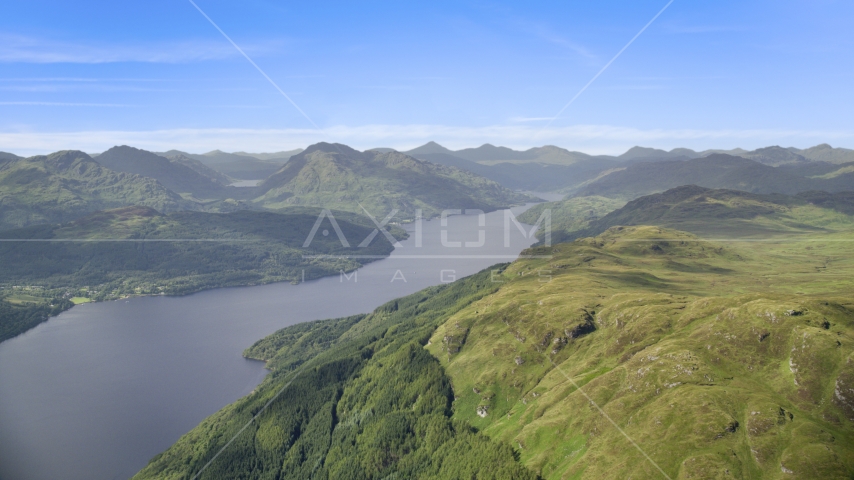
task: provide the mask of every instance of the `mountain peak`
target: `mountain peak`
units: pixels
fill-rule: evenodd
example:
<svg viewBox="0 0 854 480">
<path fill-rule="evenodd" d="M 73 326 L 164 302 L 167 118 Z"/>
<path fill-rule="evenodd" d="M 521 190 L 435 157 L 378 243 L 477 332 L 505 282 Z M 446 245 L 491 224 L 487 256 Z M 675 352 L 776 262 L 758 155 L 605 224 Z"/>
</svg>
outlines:
<svg viewBox="0 0 854 480">
<path fill-rule="evenodd" d="M 665 156 L 669 153 L 663 150 L 647 147 L 638 146 L 634 146 L 624 153 L 618 156 L 618 158 L 630 160 L 631 159 L 647 157 L 654 156 Z"/>
<path fill-rule="evenodd" d="M 434 141 L 429 141 L 429 142 L 421 146 L 405 152 L 402 152 L 409 155 L 428 154 L 442 153 L 447 154 L 453 154 L 453 151 L 439 144 Z"/>
<path fill-rule="evenodd" d="M 337 143 L 319 142 L 309 146 L 300 154 L 306 156 L 313 152 L 318 151 L 326 153 L 336 153 L 348 156 L 360 155 L 362 153 L 346 145 Z"/>
</svg>

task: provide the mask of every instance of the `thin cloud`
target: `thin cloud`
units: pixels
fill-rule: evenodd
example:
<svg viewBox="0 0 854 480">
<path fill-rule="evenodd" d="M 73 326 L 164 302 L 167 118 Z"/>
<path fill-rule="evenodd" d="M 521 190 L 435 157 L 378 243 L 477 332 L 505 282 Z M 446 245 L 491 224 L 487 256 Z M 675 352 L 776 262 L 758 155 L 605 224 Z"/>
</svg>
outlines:
<svg viewBox="0 0 854 480">
<path fill-rule="evenodd" d="M 571 51 L 579 55 L 589 59 L 594 59 L 598 57 L 582 45 L 572 41 L 563 36 L 558 34 L 548 27 L 540 24 L 530 24 L 527 29 L 539 38 L 548 42 L 554 44 Z"/>
<path fill-rule="evenodd" d="M 677 34 L 697 34 L 712 33 L 732 31 L 744 31 L 748 29 L 742 26 L 728 25 L 688 25 L 675 23 L 671 22 L 672 23 L 663 24 L 663 29 L 666 33 Z"/>
<path fill-rule="evenodd" d="M 9 63 L 65 63 L 94 64 L 124 62 L 163 63 L 183 63 L 224 59 L 237 56 L 237 52 L 225 42 L 208 40 L 190 40 L 154 43 L 142 45 L 111 45 L 58 41 L 32 37 L 5 34 L 0 36 L 0 62 Z M 247 49 L 257 54 L 273 50 L 274 44 L 256 45 Z"/>
<path fill-rule="evenodd" d="M 9 102 L 0 102 L 0 105 L 17 106 L 47 106 L 70 107 L 134 107 L 138 105 L 120 104 L 96 103 L 76 103 L 54 102 L 23 101 L 11 101 Z"/>
<path fill-rule="evenodd" d="M 514 123 L 537 122 L 542 121 L 547 121 L 552 119 L 552 117 L 512 117 L 507 120 Z"/>
</svg>

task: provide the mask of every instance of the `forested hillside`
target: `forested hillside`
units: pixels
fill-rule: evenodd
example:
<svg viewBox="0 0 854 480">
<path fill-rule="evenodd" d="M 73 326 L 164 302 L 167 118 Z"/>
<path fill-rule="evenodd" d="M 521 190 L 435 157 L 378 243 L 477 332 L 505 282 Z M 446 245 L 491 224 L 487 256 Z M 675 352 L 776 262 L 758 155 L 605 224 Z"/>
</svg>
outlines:
<svg viewBox="0 0 854 480">
<path fill-rule="evenodd" d="M 180 479 L 261 478 L 298 479 L 442 478 L 515 479 L 535 478 L 535 474 L 516 462 L 516 452 L 509 445 L 489 440 L 464 422 L 452 420 L 454 392 L 438 361 L 422 347 L 438 323 L 463 307 L 495 290 L 488 271 L 446 286 L 432 288 L 386 304 L 367 316 L 322 321 L 289 327 L 254 345 L 245 355 L 268 360 L 274 370 L 256 392 L 212 416 L 158 456 L 134 478 Z M 243 433 L 237 433 L 257 414 L 257 418 Z"/>
<path fill-rule="evenodd" d="M 231 213 L 178 212 L 163 214 L 146 207 L 126 207 L 95 213 L 63 225 L 44 225 L 0 232 L 0 313 L 0 326 L 7 336 L 12 336 L 46 319 L 48 313 L 58 313 L 50 305 L 65 305 L 69 298 L 81 301 L 114 299 L 128 295 L 185 294 L 216 287 L 260 284 L 280 281 L 299 282 L 355 269 L 372 259 L 356 260 L 340 258 L 305 258 L 304 255 L 347 255 L 356 252 L 356 247 L 343 247 L 336 235 L 315 235 L 308 247 L 303 247 L 318 217 L 318 208 L 285 214 L 269 212 L 244 211 Z M 337 211 L 336 219 L 346 239 L 365 239 L 375 227 L 363 217 Z M 377 235 L 368 247 L 357 249 L 360 255 L 388 255 L 394 248 L 383 235 Z M 9 303 L 17 295 L 16 286 L 29 289 L 29 300 Z M 399 228 L 390 228 L 392 234 L 402 239 L 406 234 Z"/>
</svg>

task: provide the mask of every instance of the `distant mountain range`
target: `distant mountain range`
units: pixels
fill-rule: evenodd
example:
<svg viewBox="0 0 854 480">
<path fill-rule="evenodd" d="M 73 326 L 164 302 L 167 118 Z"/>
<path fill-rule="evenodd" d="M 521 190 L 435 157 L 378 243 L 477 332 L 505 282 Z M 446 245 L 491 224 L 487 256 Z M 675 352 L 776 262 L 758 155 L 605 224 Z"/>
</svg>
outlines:
<svg viewBox="0 0 854 480">
<path fill-rule="evenodd" d="M 115 171 L 101 165 L 84 152 L 76 151 L 61 151 L 48 155 L 0 160 L 0 230 L 41 223 L 61 223 L 98 210 L 134 205 L 146 206 L 164 212 L 195 208 L 192 202 L 186 200 L 153 178 L 137 174 Z"/>
<path fill-rule="evenodd" d="M 513 189 L 540 191 L 562 191 L 566 193 L 574 193 L 595 182 L 627 167 L 637 164 L 693 160 L 722 154 L 752 160 L 757 163 L 774 167 L 787 167 L 787 172 L 802 175 L 797 169 L 806 167 L 823 170 L 825 175 L 835 170 L 833 166 L 854 162 L 854 150 L 835 148 L 825 144 L 802 150 L 794 148 L 768 147 L 750 151 L 741 149 L 696 151 L 685 148 L 677 148 L 669 151 L 635 146 L 620 156 L 595 156 L 551 146 L 542 147 L 521 151 L 486 144 L 480 147 L 453 151 L 432 141 L 405 153 L 423 160 L 464 169 L 493 180 Z M 641 194 L 653 192 L 645 189 Z M 738 188 L 732 184 L 726 187 Z M 632 194 L 625 195 L 632 198 Z"/>
<path fill-rule="evenodd" d="M 269 208 L 283 208 L 300 205 L 321 206 L 360 213 L 363 206 L 378 216 L 397 208 L 405 218 L 413 218 L 418 208 L 426 217 L 438 215 L 443 209 L 481 209 L 486 211 L 534 200 L 528 196 L 513 192 L 495 182 L 459 168 L 422 161 L 406 154 L 373 150 L 361 152 L 340 144 L 319 143 L 294 156 L 280 169 L 258 186 L 260 197 L 255 200 Z"/>
<path fill-rule="evenodd" d="M 224 175 L 196 160 L 182 155 L 175 156 L 170 159 L 147 151 L 125 146 L 118 146 L 110 149 L 97 156 L 95 161 L 105 167 L 118 172 L 132 173 L 156 179 L 167 188 L 179 193 L 188 193 L 198 198 L 217 197 L 222 197 L 229 182 Z"/>
<path fill-rule="evenodd" d="M 841 226 L 846 230 L 854 229 L 851 209 L 854 204 L 854 192 L 845 192 L 833 194 L 825 192 L 806 192 L 794 196 L 784 195 L 762 195 L 734 190 L 705 188 L 694 185 L 686 185 L 636 199 L 598 219 L 591 222 L 588 228 L 578 232 L 577 237 L 595 236 L 614 226 L 655 225 L 694 233 L 708 238 L 725 237 L 750 237 L 780 234 L 831 232 Z"/>
<path fill-rule="evenodd" d="M 357 151 L 343 145 L 317 144 L 296 155 L 289 161 L 262 160 L 219 152 L 191 156 L 182 152 L 170 151 L 161 155 L 127 146 L 114 147 L 93 158 L 80 151 L 64 151 L 45 156 L 22 158 L 12 154 L 0 154 L 0 230 L 44 223 L 62 223 L 99 210 L 130 206 L 150 207 L 162 212 L 193 210 L 213 212 L 304 207 L 321 207 L 363 214 L 363 206 L 376 215 L 384 216 L 393 209 L 400 210 L 398 220 L 415 217 L 416 209 L 421 209 L 425 217 L 435 216 L 445 209 L 479 209 L 487 211 L 535 200 L 466 170 L 422 161 L 398 152 Z M 262 164 L 277 167 L 259 187 L 233 187 L 229 176 L 218 170 L 221 164 L 238 164 L 238 169 L 247 167 L 247 161 L 252 168 Z"/>
<path fill-rule="evenodd" d="M 694 185 L 684 185 L 663 192 L 640 197 L 625 204 L 617 200 L 596 196 L 575 197 L 557 202 L 543 203 L 523 213 L 518 220 L 531 224 L 535 224 L 546 209 L 551 213 L 551 244 L 599 235 L 611 228 L 619 226 L 654 225 L 689 232 L 706 237 L 744 238 L 824 232 L 828 233 L 838 230 L 854 230 L 854 191 L 831 193 L 819 191 L 808 191 L 796 195 L 768 194 L 755 194 L 737 190 L 704 188 Z M 536 237 L 541 241 L 546 237 L 542 226 Z"/>
<path fill-rule="evenodd" d="M 201 155 L 173 150 L 159 154 L 121 145 L 93 157 L 81 152 L 64 152 L 27 158 L 0 151 L 0 228 L 11 228 L 46 222 L 63 222 L 100 209 L 134 205 L 148 206 L 165 212 L 177 210 L 233 211 L 238 209 L 289 208 L 296 206 L 319 206 L 361 213 L 359 204 L 376 212 L 397 209 L 410 219 L 418 208 L 428 217 L 448 208 L 479 208 L 486 211 L 532 199 L 515 191 L 561 192 L 576 197 L 601 196 L 623 202 L 683 185 L 740 190 L 758 194 L 795 194 L 813 189 L 832 192 L 854 190 L 854 151 L 822 144 L 808 149 L 768 147 L 750 151 L 740 149 L 696 151 L 682 148 L 667 151 L 637 146 L 619 156 L 594 156 L 549 145 L 522 151 L 490 145 L 453 151 L 433 142 L 404 153 L 383 147 L 361 152 L 342 145 L 322 143 L 300 150 L 253 154 L 212 151 Z M 238 188 L 228 186 L 239 179 L 263 180 L 257 188 Z"/>
<path fill-rule="evenodd" d="M 687 160 L 672 160 L 638 163 L 614 170 L 577 189 L 574 195 L 579 196 L 596 195 L 627 200 L 685 185 L 692 184 L 704 187 L 732 189 L 755 193 L 773 193 L 792 194 L 812 190 L 822 190 L 832 192 L 854 189 L 854 173 L 848 164 L 836 165 L 821 162 L 820 172 L 830 171 L 818 176 L 805 176 L 798 171 L 810 163 L 775 167 L 742 157 L 716 153 L 709 156 Z"/>
<path fill-rule="evenodd" d="M 228 153 L 216 150 L 203 154 L 193 154 L 176 150 L 172 150 L 157 154 L 169 158 L 184 157 L 193 159 L 226 175 L 236 180 L 261 180 L 271 175 L 284 165 L 290 157 L 302 151 L 302 149 L 272 153 L 251 154 L 243 152 Z"/>
</svg>

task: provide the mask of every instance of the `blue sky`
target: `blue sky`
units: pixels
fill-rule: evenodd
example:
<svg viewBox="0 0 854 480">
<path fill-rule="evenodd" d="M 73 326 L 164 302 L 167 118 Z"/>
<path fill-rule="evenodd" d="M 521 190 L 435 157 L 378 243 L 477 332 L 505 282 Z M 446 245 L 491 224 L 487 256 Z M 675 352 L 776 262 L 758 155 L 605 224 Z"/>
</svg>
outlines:
<svg viewBox="0 0 854 480">
<path fill-rule="evenodd" d="M 293 100 L 319 128 L 303 116 L 186 0 L 134 2 L 77 2 L 33 0 L 0 3 L 0 149 L 27 155 L 74 147 L 95 153 L 120 142 L 149 149 L 274 151 L 306 146 L 319 140 L 343 142 L 360 149 L 381 146 L 411 148 L 432 139 L 455 149 L 488 143 L 524 148 L 546 144 L 595 153 L 619 153 L 632 146 L 711 148 L 753 148 L 775 144 L 802 148 L 825 142 L 854 149 L 854 62 L 853 2 L 813 0 L 703 1 L 677 0 L 558 118 L 544 126 L 666 4 L 668 0 L 524 2 L 300 2 L 197 0 L 198 4 Z"/>
</svg>

